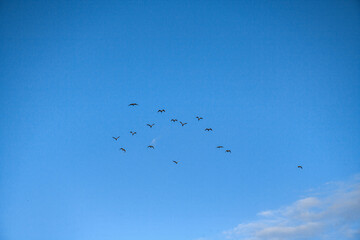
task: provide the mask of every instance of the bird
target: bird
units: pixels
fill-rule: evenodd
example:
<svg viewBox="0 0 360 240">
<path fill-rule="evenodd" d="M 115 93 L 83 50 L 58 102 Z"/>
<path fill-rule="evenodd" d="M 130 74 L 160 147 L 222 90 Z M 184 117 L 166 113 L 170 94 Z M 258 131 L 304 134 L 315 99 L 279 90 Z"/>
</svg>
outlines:
<svg viewBox="0 0 360 240">
<path fill-rule="evenodd" d="M 125 152 L 127 151 L 123 148 L 120 148 L 120 151 L 121 149 L 124 153 Z"/>
<path fill-rule="evenodd" d="M 221 149 L 219 148 L 223 148 L 223 146 L 217 146 L 216 148 Z"/>
<path fill-rule="evenodd" d="M 212 128 L 206 128 L 205 131 L 213 131 Z"/>
<path fill-rule="evenodd" d="M 297 168 L 303 169 L 303 167 L 301 166 L 297 166 Z"/>
<path fill-rule="evenodd" d="M 139 104 L 135 103 L 132 103 L 127 106 L 137 106 Z"/>
<path fill-rule="evenodd" d="M 176 119 L 171 119 L 172 123 L 173 122 L 179 121 Z"/>
<path fill-rule="evenodd" d="M 155 124 L 147 124 L 147 127 L 148 125 L 151 129 Z"/>
<path fill-rule="evenodd" d="M 161 109 L 157 111 L 161 113 L 164 112 L 166 111 L 164 109 Z"/>
<path fill-rule="evenodd" d="M 184 123 L 180 121 L 181 125 L 183 126 L 187 124 L 188 123 Z"/>
<path fill-rule="evenodd" d="M 150 145 L 146 147 L 154 149 L 154 146 Z"/>
<path fill-rule="evenodd" d="M 176 164 L 178 164 L 178 161 L 172 161 Z"/>
<path fill-rule="evenodd" d="M 224 152 L 228 153 L 226 152 L 231 153 L 231 150 L 227 150 Z"/>
<path fill-rule="evenodd" d="M 200 120 L 204 118 L 200 117 L 197 116 L 196 118 L 197 118 L 199 122 Z"/>
<path fill-rule="evenodd" d="M 136 132 L 130 131 L 131 134 L 134 135 L 138 132 Z"/>
<path fill-rule="evenodd" d="M 116 137 L 111 137 L 117 141 L 120 136 Z"/>
</svg>

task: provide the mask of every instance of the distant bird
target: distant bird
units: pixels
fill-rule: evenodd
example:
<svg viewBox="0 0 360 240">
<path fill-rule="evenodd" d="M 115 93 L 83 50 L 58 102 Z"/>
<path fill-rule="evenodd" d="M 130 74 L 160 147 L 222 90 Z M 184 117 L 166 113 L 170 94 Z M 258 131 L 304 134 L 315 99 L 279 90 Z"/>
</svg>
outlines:
<svg viewBox="0 0 360 240">
<path fill-rule="evenodd" d="M 187 124 L 188 123 L 184 123 L 180 121 L 181 125 L 183 126 Z"/>
<path fill-rule="evenodd" d="M 120 151 L 121 149 L 124 153 L 125 152 L 127 151 L 123 148 L 120 148 Z"/>
<path fill-rule="evenodd" d="M 231 153 L 231 150 L 227 150 L 224 152 L 228 153 Z"/>
<path fill-rule="evenodd" d="M 205 131 L 213 131 L 212 128 L 206 128 Z"/>
<path fill-rule="evenodd" d="M 178 164 L 178 161 L 172 161 L 176 164 Z"/>
<path fill-rule="evenodd" d="M 130 131 L 131 134 L 134 135 L 138 132 L 136 132 Z"/>
<path fill-rule="evenodd" d="M 154 146 L 150 145 L 146 147 L 154 149 Z"/>
<path fill-rule="evenodd" d="M 135 103 L 132 103 L 127 106 L 137 106 L 139 104 Z"/>
<path fill-rule="evenodd" d="M 219 148 L 223 148 L 223 146 L 217 146 L 216 148 L 221 149 Z"/>
<path fill-rule="evenodd" d="M 147 127 L 148 125 L 151 129 L 155 124 L 147 124 Z"/>
<path fill-rule="evenodd" d="M 116 137 L 111 137 L 117 141 L 120 136 Z"/>
<path fill-rule="evenodd" d="M 173 122 L 179 121 L 176 119 L 171 119 L 172 123 Z"/>
<path fill-rule="evenodd" d="M 200 117 L 197 116 L 196 118 L 197 118 L 199 122 L 200 120 L 204 118 Z"/>
<path fill-rule="evenodd" d="M 164 109 L 161 109 L 157 111 L 161 113 L 164 112 L 166 111 Z"/>
<path fill-rule="evenodd" d="M 297 166 L 297 168 L 303 169 L 303 167 L 301 166 Z"/>
</svg>

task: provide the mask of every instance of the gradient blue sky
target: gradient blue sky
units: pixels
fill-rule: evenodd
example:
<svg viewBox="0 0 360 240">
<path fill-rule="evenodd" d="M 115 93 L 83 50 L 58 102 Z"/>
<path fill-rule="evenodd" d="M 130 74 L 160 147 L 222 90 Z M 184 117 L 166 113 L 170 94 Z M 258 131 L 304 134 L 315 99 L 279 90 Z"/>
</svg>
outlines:
<svg viewBox="0 0 360 240">
<path fill-rule="evenodd" d="M 224 239 L 224 232 L 242 223 L 254 221 L 259 212 L 291 205 L 330 182 L 347 182 L 360 172 L 360 3 L 356 1 L 325 0 L 321 1 L 1 1 L 0 6 L 0 111 L 0 238 L 6 240 L 61 240 L 65 239 L 88 240 L 103 239 L 149 240 Z M 189 123 L 185 127 L 169 122 L 172 117 Z M 230 155 L 216 148 L 217 144 L 233 150 Z M 152 130 L 144 125 L 150 122 L 157 123 Z M 145 148 L 150 143 L 155 143 L 155 151 Z M 130 102 L 140 103 L 138 107 L 128 108 Z M 214 133 L 204 133 L 206 127 L 214 128 Z M 157 114 L 158 108 L 165 108 L 167 113 Z M 130 129 L 139 132 L 136 136 L 129 135 Z M 199 122 L 194 117 L 198 115 L 205 118 Z M 120 152 L 119 147 L 126 147 L 127 153 Z M 121 136 L 117 143 L 111 136 Z M 236 234 L 230 238 L 246 239 Z M 181 161 L 176 166 L 172 160 Z M 296 169 L 301 164 L 305 169 Z"/>
</svg>

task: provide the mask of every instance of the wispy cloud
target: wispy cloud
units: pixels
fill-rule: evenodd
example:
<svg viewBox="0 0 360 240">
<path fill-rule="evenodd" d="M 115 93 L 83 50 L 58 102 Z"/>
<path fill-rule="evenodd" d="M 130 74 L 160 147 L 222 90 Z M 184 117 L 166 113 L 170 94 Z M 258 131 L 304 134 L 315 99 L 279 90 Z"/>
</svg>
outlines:
<svg viewBox="0 0 360 240">
<path fill-rule="evenodd" d="M 358 178 L 351 183 L 331 184 L 333 189 L 326 194 L 326 196 L 308 197 L 301 199 L 285 207 L 275 210 L 269 210 L 258 213 L 258 219 L 254 221 L 240 224 L 230 230 L 224 232 L 222 235 L 229 239 L 254 240 L 282 240 L 305 239 L 359 239 L 360 235 L 360 182 Z M 317 192 L 312 194 L 319 195 Z"/>
</svg>

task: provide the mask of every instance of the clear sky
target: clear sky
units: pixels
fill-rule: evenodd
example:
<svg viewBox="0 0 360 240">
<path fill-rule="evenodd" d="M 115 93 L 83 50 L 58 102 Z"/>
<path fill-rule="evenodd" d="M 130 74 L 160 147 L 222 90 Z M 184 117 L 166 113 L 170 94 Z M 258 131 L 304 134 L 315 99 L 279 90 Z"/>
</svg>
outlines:
<svg viewBox="0 0 360 240">
<path fill-rule="evenodd" d="M 0 240 L 115 240 L 149 240 L 278 239 L 353 239 L 359 236 L 360 200 L 359 174 L 360 164 L 360 2 L 353 0 L 291 1 L 27 1 L 3 0 L 0 4 Z M 185 127 L 169 121 L 172 117 L 188 123 Z M 165 108 L 165 113 L 157 113 L 158 108 Z M 146 123 L 156 123 L 151 130 Z M 156 149 L 147 149 L 148 144 L 153 144 Z M 131 130 L 138 132 L 134 137 L 129 134 Z M 120 146 L 126 148 L 126 153 L 119 151 Z M 223 145 L 225 149 L 216 149 L 216 145 Z M 195 116 L 202 116 L 203 120 L 197 121 Z M 214 132 L 204 132 L 210 126 Z M 129 107 L 135 101 L 139 106 Z M 117 142 L 112 136 L 121 136 Z"/>
</svg>

